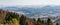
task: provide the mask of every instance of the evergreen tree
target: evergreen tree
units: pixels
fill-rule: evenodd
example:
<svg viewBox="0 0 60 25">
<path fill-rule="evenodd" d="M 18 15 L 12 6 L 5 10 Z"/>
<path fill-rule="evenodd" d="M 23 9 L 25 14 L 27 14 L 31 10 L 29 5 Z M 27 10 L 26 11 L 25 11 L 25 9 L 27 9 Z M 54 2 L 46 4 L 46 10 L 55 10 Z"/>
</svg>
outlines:
<svg viewBox="0 0 60 25">
<path fill-rule="evenodd" d="M 57 22 L 56 25 L 59 25 Z"/>
<path fill-rule="evenodd" d="M 52 22 L 50 18 L 48 18 L 47 23 L 47 25 L 53 25 Z"/>
<path fill-rule="evenodd" d="M 41 22 L 44 24 L 44 21 Z"/>
<path fill-rule="evenodd" d="M 14 22 L 15 19 L 17 23 L 19 22 L 18 18 L 19 20 L 19 14 L 11 12 L 8 12 L 5 18 L 6 22 L 9 23 L 7 22 L 11 21 L 15 24 L 18 25 L 15 23 Z"/>
<path fill-rule="evenodd" d="M 26 25 L 26 18 L 23 14 L 20 18 L 20 25 Z"/>
<path fill-rule="evenodd" d="M 42 25 L 42 20 L 41 22 L 40 18 L 38 18 L 37 23 L 36 25 Z"/>
</svg>

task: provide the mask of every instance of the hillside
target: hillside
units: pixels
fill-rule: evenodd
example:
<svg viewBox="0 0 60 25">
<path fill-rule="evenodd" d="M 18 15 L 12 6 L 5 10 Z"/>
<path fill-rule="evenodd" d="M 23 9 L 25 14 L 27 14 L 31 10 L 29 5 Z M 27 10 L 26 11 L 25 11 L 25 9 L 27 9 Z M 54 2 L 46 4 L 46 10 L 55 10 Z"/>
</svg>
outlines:
<svg viewBox="0 0 60 25">
<path fill-rule="evenodd" d="M 12 20 L 12 19 L 16 18 L 18 21 L 15 23 L 19 22 L 19 20 L 21 16 L 21 14 L 19 17 L 19 14 L 14 12 L 10 12 L 5 10 L 0 10 L 0 25 L 3 25 L 5 23 L 3 22 L 8 23 L 7 25 L 13 25 Z M 35 25 L 33 24 L 34 20 L 27 17 L 26 20 L 27 21 L 29 25 Z M 15 19 L 15 21 L 16 21 L 16 20 Z M 5 22 L 5 21 L 6 21 L 7 22 Z M 13 22 L 14 22 L 14 21 L 13 20 Z"/>
<path fill-rule="evenodd" d="M 28 25 L 35 25 L 41 23 L 41 25 L 44 24 L 45 25 L 45 23 L 42 22 L 44 20 L 41 21 L 39 20 L 36 20 L 36 17 L 37 19 L 39 18 L 42 17 L 42 19 L 45 19 L 47 17 L 47 19 L 50 18 L 50 19 L 53 19 L 53 20 L 57 18 L 60 17 L 60 6 L 43 6 L 43 7 L 36 7 L 36 8 L 35 7 L 3 7 L 3 8 L 0 8 L 1 10 L 0 10 L 0 24 L 7 24 L 7 25 L 13 25 L 14 24 L 14 25 L 25 25 L 27 23 Z M 49 23 L 46 19 L 46 22 Z M 35 19 L 33 19 L 34 17 Z M 56 20 L 57 21 L 58 19 Z M 39 21 L 39 22 L 36 22 Z M 51 22 L 52 25 L 52 22 Z M 23 14 L 23 16 L 22 15 Z M 59 16 L 57 17 L 57 16 Z M 23 17 L 21 18 L 21 17 Z M 2 10 L 3 9 L 3 10 Z M 35 20 L 36 20 L 36 21 Z M 47 25 L 48 25 L 48 24 Z"/>
</svg>

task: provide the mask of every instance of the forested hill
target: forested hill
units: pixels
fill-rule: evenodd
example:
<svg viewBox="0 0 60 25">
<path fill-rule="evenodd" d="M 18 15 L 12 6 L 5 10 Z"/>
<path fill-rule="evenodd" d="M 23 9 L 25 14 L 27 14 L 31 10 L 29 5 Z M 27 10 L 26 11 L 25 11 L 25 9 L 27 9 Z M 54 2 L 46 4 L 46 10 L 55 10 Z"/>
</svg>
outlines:
<svg viewBox="0 0 60 25">
<path fill-rule="evenodd" d="M 41 18 L 38 18 L 37 20 L 34 18 L 30 18 L 24 15 L 19 15 L 19 14 L 15 12 L 11 12 L 3 10 L 0 10 L 0 25 L 53 25 L 54 24 L 49 17 L 46 21 L 45 23 L 43 19 L 42 21 Z M 57 24 L 58 24 L 58 23 L 57 22 Z"/>
<path fill-rule="evenodd" d="M 35 24 L 34 20 L 27 17 L 23 15 L 19 15 L 19 14 L 15 12 L 11 12 L 4 10 L 0 10 L 0 25 L 24 25 L 26 23 L 30 24 L 28 25 L 34 25 Z M 31 23 L 32 23 L 33 24 L 31 24 Z"/>
</svg>

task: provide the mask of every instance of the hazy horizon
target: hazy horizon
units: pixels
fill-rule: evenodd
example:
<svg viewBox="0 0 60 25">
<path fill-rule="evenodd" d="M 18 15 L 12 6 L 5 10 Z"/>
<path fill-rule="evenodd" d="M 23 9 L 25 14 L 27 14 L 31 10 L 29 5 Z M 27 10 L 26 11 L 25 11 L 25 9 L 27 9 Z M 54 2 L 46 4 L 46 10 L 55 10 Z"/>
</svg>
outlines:
<svg viewBox="0 0 60 25">
<path fill-rule="evenodd" d="M 0 0 L 0 6 L 12 6 L 23 5 L 21 6 L 28 5 L 41 5 L 39 6 L 44 5 L 60 5 L 60 0 Z"/>
</svg>

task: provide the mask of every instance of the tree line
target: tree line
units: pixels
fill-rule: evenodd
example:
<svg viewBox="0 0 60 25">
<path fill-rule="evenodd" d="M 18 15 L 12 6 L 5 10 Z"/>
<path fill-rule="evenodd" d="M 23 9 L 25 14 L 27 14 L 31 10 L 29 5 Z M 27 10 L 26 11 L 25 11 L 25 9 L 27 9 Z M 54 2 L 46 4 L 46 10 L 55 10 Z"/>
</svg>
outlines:
<svg viewBox="0 0 60 25">
<path fill-rule="evenodd" d="M 29 25 L 29 22 L 26 21 L 27 17 L 23 15 L 19 16 L 20 15 L 15 13 L 9 12 L 8 11 L 7 15 L 3 21 L 3 24 L 6 25 L 8 24 L 9 25 L 9 24 L 14 25 Z M 47 19 L 47 22 L 45 22 L 39 18 L 37 20 L 33 18 L 34 24 L 31 25 L 53 25 L 53 24 L 50 18 Z M 55 25 L 60 25 L 58 23 Z"/>
</svg>

